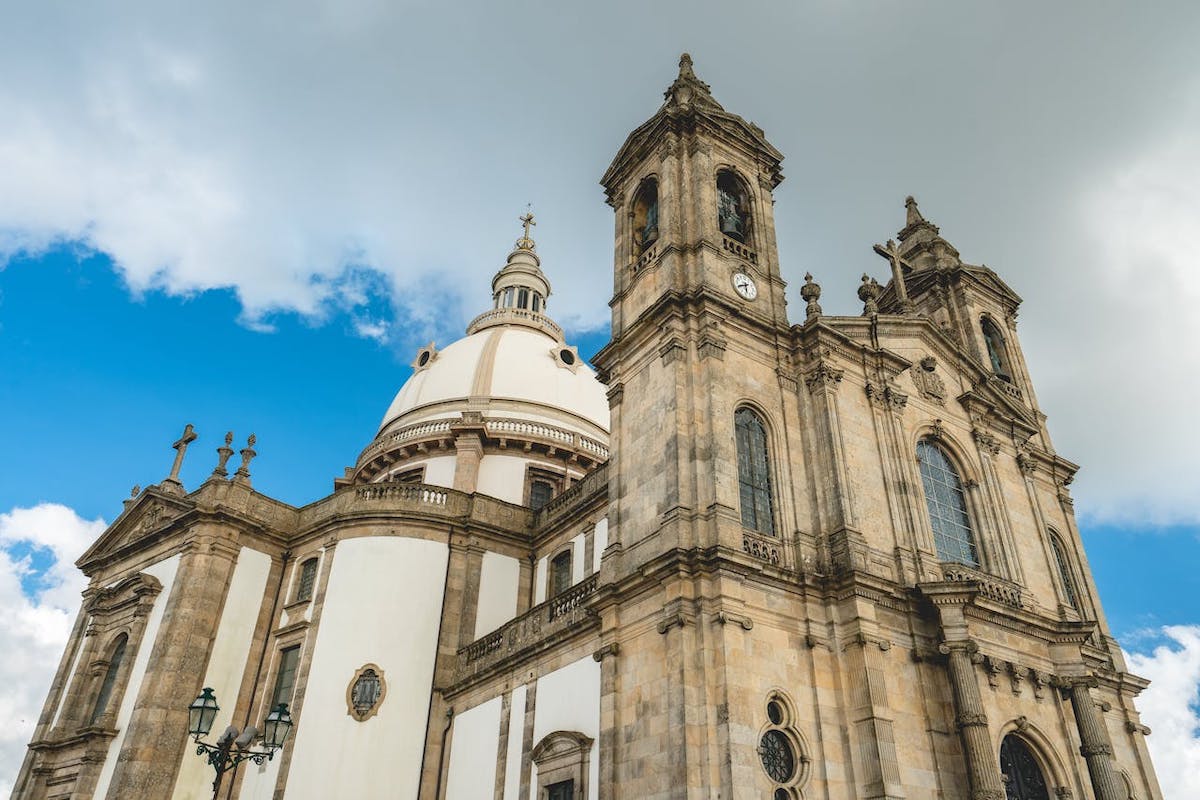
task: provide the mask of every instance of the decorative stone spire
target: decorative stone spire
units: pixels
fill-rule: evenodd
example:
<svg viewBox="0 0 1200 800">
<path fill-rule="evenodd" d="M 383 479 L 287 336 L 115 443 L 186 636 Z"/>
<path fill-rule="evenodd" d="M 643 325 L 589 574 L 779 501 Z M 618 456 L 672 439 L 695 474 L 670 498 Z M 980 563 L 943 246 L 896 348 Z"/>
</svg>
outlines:
<svg viewBox="0 0 1200 800">
<path fill-rule="evenodd" d="M 234 482 L 248 487 L 250 486 L 250 475 L 249 466 L 251 461 L 258 453 L 253 449 L 256 442 L 256 437 L 253 433 L 248 437 L 247 446 L 240 451 L 241 461 L 233 479 Z"/>
<path fill-rule="evenodd" d="M 688 111 L 694 106 L 720 110 L 724 110 L 711 95 L 709 85 L 698 78 L 694 71 L 691 56 L 685 52 L 680 56 L 678 77 L 664 93 L 667 110 Z"/>
<path fill-rule="evenodd" d="M 820 317 L 822 313 L 822 309 L 818 302 L 821 294 L 821 289 L 820 285 L 813 282 L 811 273 L 806 273 L 805 278 L 805 283 L 801 288 L 800 293 L 803 300 L 807 303 L 806 310 L 806 322 Z"/>
<path fill-rule="evenodd" d="M 531 228 L 537 224 L 531 212 L 518 218 L 523 226 L 523 233 L 508 256 L 506 264 L 498 271 L 492 281 L 493 309 L 477 317 L 466 329 L 469 335 L 488 327 L 506 324 L 517 324 L 538 328 L 561 340 L 561 330 L 546 315 L 546 303 L 551 291 L 550 283 L 540 268 L 540 259 L 536 252 L 536 244 L 532 238 Z"/>
<path fill-rule="evenodd" d="M 906 215 L 906 225 L 897 235 L 901 246 L 898 248 L 906 262 L 914 271 L 934 267 L 947 267 L 960 263 L 958 251 L 946 240 L 941 236 L 938 226 L 926 220 L 913 197 L 909 196 L 905 199 Z"/>
<path fill-rule="evenodd" d="M 517 250 L 523 250 L 536 251 L 536 245 L 534 241 L 531 237 L 530 227 L 537 225 L 534 216 L 530 211 L 518 219 L 523 223 L 524 229 L 522 237 L 518 239 L 515 245 Z"/>
<path fill-rule="evenodd" d="M 225 478 L 228 474 L 226 467 L 227 462 L 234 452 L 231 446 L 233 439 L 233 431 L 228 431 L 224 439 L 224 445 L 218 448 L 217 451 L 219 456 L 218 463 L 211 476 L 213 478 Z"/>
<path fill-rule="evenodd" d="M 874 316 L 878 314 L 878 305 L 877 301 L 882 292 L 882 288 L 875 279 L 871 278 L 866 274 L 862 274 L 862 282 L 857 292 L 859 299 L 864 302 L 864 316 Z"/>
<path fill-rule="evenodd" d="M 182 437 L 171 446 L 177 451 L 169 476 L 158 485 L 161 490 L 180 495 L 184 494 L 184 488 L 179 478 L 179 474 L 188 445 L 198 438 L 191 423 L 185 425 Z"/>
</svg>

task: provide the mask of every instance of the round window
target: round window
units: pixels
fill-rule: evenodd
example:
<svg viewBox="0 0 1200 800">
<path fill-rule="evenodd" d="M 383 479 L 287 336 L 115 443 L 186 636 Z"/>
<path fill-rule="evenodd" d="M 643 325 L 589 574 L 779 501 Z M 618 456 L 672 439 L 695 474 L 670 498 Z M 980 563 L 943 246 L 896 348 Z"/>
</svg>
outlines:
<svg viewBox="0 0 1200 800">
<path fill-rule="evenodd" d="M 563 363 L 569 366 L 574 365 L 577 358 L 571 350 L 565 348 L 560 351 L 559 356 Z"/>
<path fill-rule="evenodd" d="M 775 790 L 774 796 L 774 800 L 790 800 L 790 796 L 786 789 L 780 788 Z"/>
<path fill-rule="evenodd" d="M 421 352 L 418 358 L 418 366 L 423 367 L 427 365 L 431 356 L 430 351 L 426 350 Z"/>
<path fill-rule="evenodd" d="M 780 725 L 783 721 L 783 711 L 779 702 L 772 700 L 767 705 L 767 714 L 771 723 L 775 725 Z"/>
<path fill-rule="evenodd" d="M 785 783 L 792 779 L 795 772 L 795 757 L 791 744 L 783 733 L 777 730 L 769 730 L 762 737 L 759 748 L 761 760 L 765 770 L 772 780 L 778 783 Z"/>
</svg>

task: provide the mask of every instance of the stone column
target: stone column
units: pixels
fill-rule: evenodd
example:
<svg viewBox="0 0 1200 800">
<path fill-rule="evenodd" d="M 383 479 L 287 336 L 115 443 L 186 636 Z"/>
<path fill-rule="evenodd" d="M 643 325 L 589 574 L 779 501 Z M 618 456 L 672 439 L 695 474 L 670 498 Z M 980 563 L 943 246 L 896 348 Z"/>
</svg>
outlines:
<svg viewBox="0 0 1200 800">
<path fill-rule="evenodd" d="M 961 735 L 973 800 L 1004 800 L 1005 794 L 999 771 L 998 754 L 993 751 L 987 719 L 972 660 L 976 645 L 969 640 L 946 642 L 939 646 L 939 651 L 948 656 L 948 668 L 956 709 L 956 723 Z"/>
<path fill-rule="evenodd" d="M 1113 751 L 1107 737 L 1103 720 L 1090 693 L 1090 688 L 1098 684 L 1093 677 L 1073 677 L 1063 679 L 1061 685 L 1069 697 L 1077 723 L 1081 743 L 1080 752 L 1086 761 L 1094 791 L 1097 800 L 1123 800 L 1126 796 L 1120 780 L 1116 776 L 1112 763 Z"/>
<path fill-rule="evenodd" d="M 133 714 L 107 795 L 108 799 L 162 796 L 173 787 L 185 750 L 191 746 L 187 736 L 188 706 L 201 689 L 200 680 L 205 671 L 224 604 L 226 592 L 240 549 L 228 530 L 214 529 L 196 531 L 188 548 L 183 553 L 156 641 L 142 644 L 152 648 Z"/>
</svg>

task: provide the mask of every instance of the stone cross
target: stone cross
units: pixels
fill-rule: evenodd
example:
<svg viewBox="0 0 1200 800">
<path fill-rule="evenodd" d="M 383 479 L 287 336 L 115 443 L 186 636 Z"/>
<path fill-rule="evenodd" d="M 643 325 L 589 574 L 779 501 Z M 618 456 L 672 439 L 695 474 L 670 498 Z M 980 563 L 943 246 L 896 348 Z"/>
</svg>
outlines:
<svg viewBox="0 0 1200 800">
<path fill-rule="evenodd" d="M 527 211 L 527 214 L 518 219 L 524 224 L 524 234 L 523 238 L 528 240 L 530 237 L 530 227 L 536 225 L 535 219 L 533 214 Z"/>
<path fill-rule="evenodd" d="M 893 284 L 903 314 L 910 315 L 914 313 L 914 305 L 908 295 L 903 273 L 903 266 L 912 266 L 902 258 L 900 251 L 895 242 L 889 238 L 885 246 L 873 245 L 874 252 L 889 261 L 893 276 Z"/>
<path fill-rule="evenodd" d="M 188 445 L 198 438 L 191 423 L 185 425 L 182 437 L 171 446 L 177 451 L 169 477 L 160 484 L 160 488 L 177 493 L 182 493 L 183 487 L 179 478 L 179 474 Z"/>
</svg>

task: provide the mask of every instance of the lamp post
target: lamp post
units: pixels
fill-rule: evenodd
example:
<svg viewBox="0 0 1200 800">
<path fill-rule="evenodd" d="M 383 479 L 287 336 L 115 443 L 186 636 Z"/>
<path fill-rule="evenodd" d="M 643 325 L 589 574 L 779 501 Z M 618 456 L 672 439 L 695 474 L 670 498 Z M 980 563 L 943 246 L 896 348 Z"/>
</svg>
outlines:
<svg viewBox="0 0 1200 800">
<path fill-rule="evenodd" d="M 254 739 L 258 737 L 258 732 L 254 725 L 248 725 L 241 733 L 231 724 L 219 737 L 215 745 L 200 740 L 210 732 L 216 716 L 220 709 L 212 689 L 206 686 L 189 707 L 189 733 L 197 745 L 196 754 L 204 757 L 214 769 L 213 798 L 217 799 L 224 773 L 247 759 L 258 765 L 273 759 L 274 753 L 282 747 L 293 725 L 286 703 L 280 703 L 269 713 L 264 722 L 263 750 L 250 749 Z"/>
</svg>

